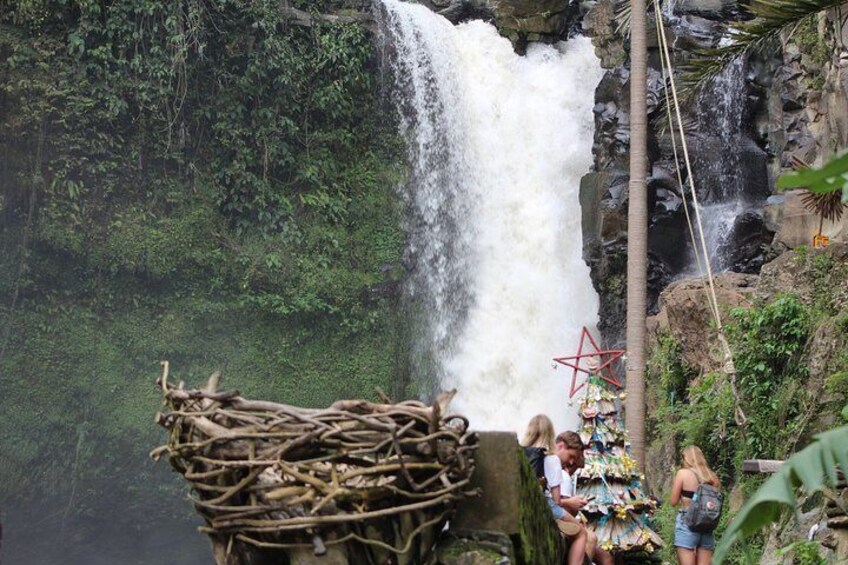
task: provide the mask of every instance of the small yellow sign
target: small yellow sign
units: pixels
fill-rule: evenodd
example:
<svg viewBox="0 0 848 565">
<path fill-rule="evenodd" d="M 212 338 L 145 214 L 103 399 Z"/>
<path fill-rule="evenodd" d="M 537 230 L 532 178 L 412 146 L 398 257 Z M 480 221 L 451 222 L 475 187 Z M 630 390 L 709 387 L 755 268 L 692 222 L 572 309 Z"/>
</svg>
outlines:
<svg viewBox="0 0 848 565">
<path fill-rule="evenodd" d="M 829 244 L 829 238 L 826 236 L 819 233 L 813 237 L 813 248 L 818 249 L 826 248 Z"/>
</svg>

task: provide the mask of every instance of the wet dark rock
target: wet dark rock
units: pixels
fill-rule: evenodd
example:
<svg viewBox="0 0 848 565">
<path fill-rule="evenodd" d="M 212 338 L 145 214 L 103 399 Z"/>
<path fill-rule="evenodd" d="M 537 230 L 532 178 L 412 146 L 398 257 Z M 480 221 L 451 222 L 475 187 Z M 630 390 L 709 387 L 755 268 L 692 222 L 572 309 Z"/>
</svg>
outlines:
<svg viewBox="0 0 848 565">
<path fill-rule="evenodd" d="M 605 73 L 596 90 L 595 97 L 595 138 L 593 148 L 597 170 L 618 169 L 624 169 L 628 168 L 629 132 L 629 72 L 620 67 L 612 71 Z"/>
<path fill-rule="evenodd" d="M 687 266 L 688 258 L 685 248 L 688 237 L 685 219 L 682 210 L 669 213 L 654 214 L 648 230 L 648 246 L 655 262 L 663 266 L 656 269 L 669 276 L 669 280 L 679 273 Z M 656 291 L 662 291 L 663 286 Z"/>
<path fill-rule="evenodd" d="M 496 18 L 494 10 L 484 2 L 480 0 L 458 0 L 451 2 L 448 6 L 436 11 L 441 15 L 453 23 L 456 24 L 471 20 L 482 20 L 490 23 L 494 23 Z"/>
<path fill-rule="evenodd" d="M 716 47 L 716 42 L 721 32 L 722 27 L 721 23 L 694 15 L 685 15 L 673 21 L 670 30 L 673 35 L 673 43 L 676 51 L 692 52 Z"/>
<path fill-rule="evenodd" d="M 648 255 L 647 285 L 648 289 L 647 296 L 647 307 L 649 315 L 657 314 L 658 309 L 658 301 L 660 294 L 676 277 L 677 273 L 669 263 L 662 257 L 652 250 Z M 649 231 L 649 242 L 651 240 Z"/>
<path fill-rule="evenodd" d="M 626 240 L 618 239 L 611 243 L 603 245 L 597 242 L 593 243 L 587 258 L 594 287 L 602 298 L 599 308 L 599 320 L 598 329 L 604 337 L 608 346 L 612 348 L 623 347 L 625 342 L 626 310 Z"/>
<path fill-rule="evenodd" d="M 740 154 L 740 167 L 739 174 L 745 190 L 744 199 L 748 202 L 757 203 L 759 209 L 761 209 L 772 190 L 768 169 L 769 154 L 753 139 L 746 137 L 740 143 L 738 150 Z"/>
<path fill-rule="evenodd" d="M 662 188 L 658 188 L 655 192 L 655 197 L 654 208 L 658 213 L 669 212 L 677 212 L 682 204 L 682 199 L 674 192 L 670 190 Z"/>
<path fill-rule="evenodd" d="M 590 173 L 581 177 L 579 197 L 582 215 L 581 223 L 584 246 L 584 253 L 587 245 L 598 240 L 601 232 L 602 216 L 595 213 L 601 205 L 609 180 L 609 172 Z"/>
<path fill-rule="evenodd" d="M 614 176 L 607 189 L 607 193 L 611 206 L 617 206 L 622 202 L 625 197 L 628 186 L 629 176 L 622 172 L 621 174 Z"/>
<path fill-rule="evenodd" d="M 785 111 L 794 111 L 803 109 L 803 104 L 798 99 L 794 97 L 790 97 L 788 94 L 789 93 L 781 95 L 782 109 Z"/>
<path fill-rule="evenodd" d="M 714 20 L 723 21 L 736 14 L 738 14 L 739 8 L 737 0 L 677 0 L 674 5 L 674 14 L 692 14 L 701 16 L 708 19 Z"/>
<path fill-rule="evenodd" d="M 767 251 L 775 234 L 766 227 L 762 213 L 757 211 L 749 211 L 739 216 L 734 223 L 729 243 L 719 250 L 729 264 L 729 270 L 741 273 L 758 273 L 765 262 Z"/>
</svg>

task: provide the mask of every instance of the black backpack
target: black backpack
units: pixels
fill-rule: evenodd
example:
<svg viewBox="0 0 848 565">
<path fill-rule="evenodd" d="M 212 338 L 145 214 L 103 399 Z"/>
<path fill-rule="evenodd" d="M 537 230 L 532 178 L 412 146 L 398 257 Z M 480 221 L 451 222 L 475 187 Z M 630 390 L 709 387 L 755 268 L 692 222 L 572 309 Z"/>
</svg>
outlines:
<svg viewBox="0 0 848 565">
<path fill-rule="evenodd" d="M 546 450 L 541 447 L 524 447 L 524 453 L 529 462 L 535 477 L 539 480 L 542 485 L 543 489 L 546 488 L 546 480 L 544 470 L 544 459 L 546 455 Z"/>
<path fill-rule="evenodd" d="M 707 483 L 699 485 L 694 495 L 691 503 L 684 516 L 684 522 L 692 531 L 700 533 L 708 533 L 713 531 L 718 524 L 722 509 L 723 499 L 723 495 L 718 489 Z"/>
</svg>

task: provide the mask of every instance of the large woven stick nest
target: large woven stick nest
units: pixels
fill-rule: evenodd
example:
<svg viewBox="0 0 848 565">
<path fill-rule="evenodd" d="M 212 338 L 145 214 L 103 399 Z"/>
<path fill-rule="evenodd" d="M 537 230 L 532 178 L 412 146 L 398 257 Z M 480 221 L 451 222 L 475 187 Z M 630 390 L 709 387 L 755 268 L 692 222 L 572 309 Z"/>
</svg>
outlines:
<svg viewBox="0 0 848 565">
<path fill-rule="evenodd" d="M 173 467 L 188 480 L 193 490 L 192 501 L 207 524 L 200 529 L 211 536 L 214 542 L 227 544 L 229 554 L 234 543 L 268 549 L 311 548 L 320 555 L 328 544 L 345 544 L 346 550 L 372 562 L 415 561 L 425 556 L 459 498 L 469 494 L 468 485 L 474 466 L 475 435 L 467 431 L 468 423 L 463 416 L 444 414 L 446 401 L 429 406 L 417 401 L 378 404 L 360 400 L 342 400 L 325 409 L 306 409 L 273 402 L 244 399 L 235 391 L 218 392 L 218 374 L 213 374 L 204 390 L 185 390 L 168 382 L 167 362 L 158 383 L 164 394 L 166 410 L 156 415 L 156 422 L 169 431 L 169 442 L 150 453 L 155 460 L 167 454 Z"/>
</svg>

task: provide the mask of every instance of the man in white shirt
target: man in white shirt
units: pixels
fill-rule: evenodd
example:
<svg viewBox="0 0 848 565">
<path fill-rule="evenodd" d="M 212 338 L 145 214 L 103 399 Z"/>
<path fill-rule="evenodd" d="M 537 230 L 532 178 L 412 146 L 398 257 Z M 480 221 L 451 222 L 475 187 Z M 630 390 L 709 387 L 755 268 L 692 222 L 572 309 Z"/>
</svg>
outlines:
<svg viewBox="0 0 848 565">
<path fill-rule="evenodd" d="M 584 466 L 584 446 L 578 434 L 571 431 L 567 431 L 558 435 L 556 439 L 556 451 L 562 465 L 560 485 L 560 498 L 559 505 L 566 511 L 568 515 L 576 517 L 583 507 L 588 504 L 589 500 L 576 495 L 577 471 Z M 614 558 L 611 553 L 598 547 L 598 539 L 594 532 L 587 529 L 588 537 L 586 553 L 593 562 L 599 565 L 614 565 Z"/>
<path fill-rule="evenodd" d="M 556 439 L 556 450 L 561 463 L 560 494 L 560 504 L 571 516 L 576 516 L 589 501 L 575 495 L 576 487 L 576 471 L 583 466 L 584 461 L 583 454 L 583 444 L 578 434 L 569 430 L 558 435 Z"/>
</svg>

